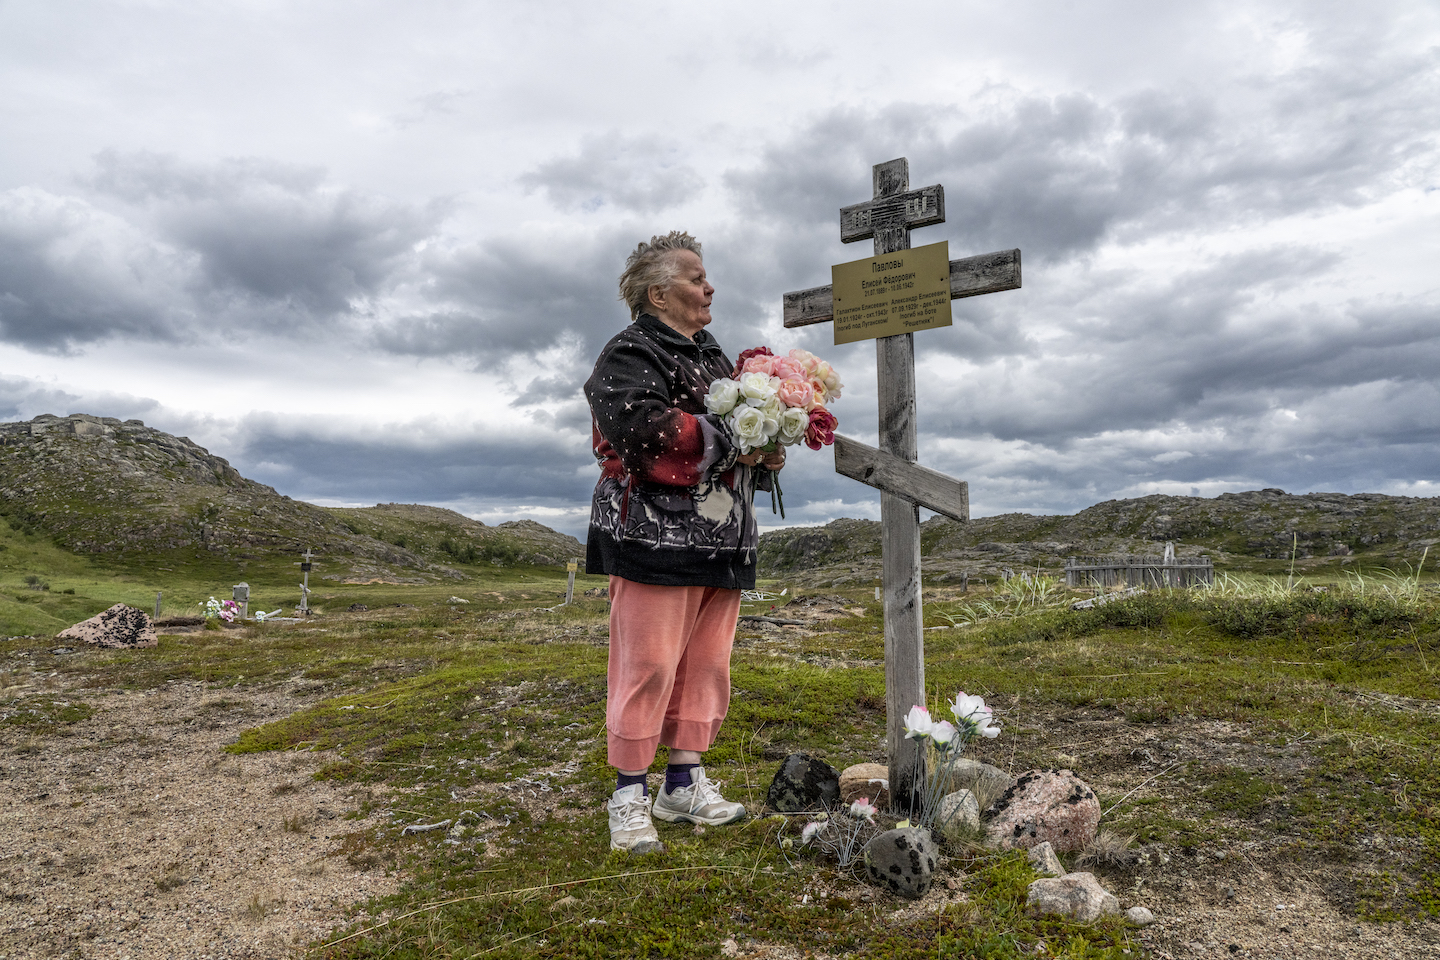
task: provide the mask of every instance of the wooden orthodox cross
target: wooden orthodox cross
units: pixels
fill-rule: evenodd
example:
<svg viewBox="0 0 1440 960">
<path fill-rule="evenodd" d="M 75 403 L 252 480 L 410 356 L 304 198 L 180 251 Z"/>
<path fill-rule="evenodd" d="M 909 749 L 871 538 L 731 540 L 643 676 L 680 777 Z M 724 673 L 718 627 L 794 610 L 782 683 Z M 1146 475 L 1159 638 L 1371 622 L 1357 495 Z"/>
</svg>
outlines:
<svg viewBox="0 0 1440 960">
<path fill-rule="evenodd" d="M 887 722 L 890 791 L 894 808 L 908 810 L 912 804 L 912 786 L 923 772 L 924 756 L 917 742 L 904 739 L 903 719 L 912 705 L 925 704 L 918 506 L 922 506 L 961 521 L 969 521 L 968 484 L 917 465 L 916 405 L 913 333 L 905 333 L 876 339 L 879 398 L 879 449 L 837 434 L 834 447 L 837 472 L 881 490 Z M 908 159 L 901 158 L 873 166 L 873 199 L 840 209 L 841 240 L 848 243 L 873 237 L 876 257 L 910 249 L 910 229 L 945 222 L 943 186 L 937 185 L 909 190 Z M 1021 287 L 1021 251 L 1014 249 L 949 261 L 950 298 L 961 298 Z M 830 285 L 784 294 L 783 319 L 787 328 L 834 320 L 833 289 Z"/>
</svg>

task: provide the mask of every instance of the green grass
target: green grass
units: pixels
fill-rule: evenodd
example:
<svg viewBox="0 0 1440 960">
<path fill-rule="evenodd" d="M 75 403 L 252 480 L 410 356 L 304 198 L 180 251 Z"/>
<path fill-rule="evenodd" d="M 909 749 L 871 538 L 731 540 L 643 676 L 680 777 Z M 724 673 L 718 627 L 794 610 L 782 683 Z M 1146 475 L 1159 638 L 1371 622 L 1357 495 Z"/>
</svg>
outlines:
<svg viewBox="0 0 1440 960">
<path fill-rule="evenodd" d="M 117 603 L 125 603 L 154 614 L 157 593 L 162 594 L 161 617 L 194 616 L 207 598 L 230 599 L 234 585 L 243 581 L 250 585 L 250 610 L 292 614 L 300 599 L 298 559 L 265 555 L 244 559 L 218 557 L 200 549 L 189 549 L 127 557 L 122 561 L 71 554 L 40 533 L 27 532 L 0 517 L 0 636 L 50 636 Z M 474 563 L 455 563 L 465 578 L 421 586 L 402 584 L 345 584 L 323 579 L 332 570 L 326 558 L 317 562 L 310 578 L 312 608 L 322 612 L 343 610 L 356 603 L 377 607 L 411 604 L 439 605 L 453 595 L 483 607 L 528 599 L 551 607 L 563 596 L 566 578 L 562 568 L 538 568 L 525 565 L 498 566 L 477 554 Z M 605 584 L 605 578 L 580 575 L 576 581 L 576 593 Z M 40 578 L 50 589 L 35 590 L 26 582 L 29 577 Z M 337 561 L 336 571 L 347 566 Z"/>
<path fill-rule="evenodd" d="M 606 603 L 590 599 L 553 611 L 564 575 L 518 566 L 457 586 L 323 585 L 316 598 L 330 614 L 302 624 L 162 637 L 159 649 L 54 657 L 27 640 L 0 643 L 0 713 L 33 737 L 83 717 L 85 686 L 151 688 L 176 678 L 242 688 L 304 682 L 326 697 L 311 707 L 248 730 L 227 748 L 233 751 L 314 750 L 328 755 L 321 777 L 389 788 L 361 792 L 365 810 L 390 809 L 392 827 L 352 833 L 334 854 L 357 867 L 399 869 L 400 892 L 363 905 L 354 925 L 314 945 L 324 957 L 715 956 L 724 940 L 866 956 L 1015 958 L 1026 956 L 1118 957 L 1139 947 L 1123 923 L 1076 924 L 1030 918 L 1023 909 L 1030 871 L 1019 856 L 955 849 L 945 876 L 959 878 L 965 898 L 939 913 L 904 920 L 897 903 L 778 840 L 797 826 L 767 818 L 699 834 L 662 824 L 668 853 L 631 860 L 608 852 L 602 802 L 612 785 L 603 750 Z M 1152 593 L 1084 612 L 1046 605 L 961 627 L 965 605 L 1009 603 L 1003 595 L 936 593 L 927 603 L 927 631 L 927 683 L 933 707 L 960 689 L 987 696 L 1005 729 L 1000 739 L 972 744 L 971 755 L 1013 770 L 1069 765 L 1098 788 L 1108 829 L 1133 836 L 1149 857 L 1137 864 L 1095 868 L 1120 896 L 1139 878 L 1161 890 L 1175 875 L 1159 864 L 1256 840 L 1251 857 L 1329 866 L 1338 876 L 1332 896 L 1340 910 L 1360 920 L 1440 918 L 1440 795 L 1431 759 L 1440 730 L 1435 668 L 1440 661 L 1440 611 L 1428 589 L 1385 591 L 1380 580 L 1313 590 L 1233 589 L 1191 594 Z M 884 684 L 881 612 L 866 590 L 846 597 L 848 613 L 809 631 L 741 629 L 734 658 L 732 711 L 705 764 L 731 795 L 758 809 L 774 770 L 787 753 L 804 750 L 840 766 L 883 758 Z M 441 833 L 400 838 L 399 825 L 456 817 L 467 809 L 481 817 L 453 844 Z M 69 690 L 7 694 L 25 669 Z M 38 566 L 56 589 L 73 573 Z"/>
</svg>

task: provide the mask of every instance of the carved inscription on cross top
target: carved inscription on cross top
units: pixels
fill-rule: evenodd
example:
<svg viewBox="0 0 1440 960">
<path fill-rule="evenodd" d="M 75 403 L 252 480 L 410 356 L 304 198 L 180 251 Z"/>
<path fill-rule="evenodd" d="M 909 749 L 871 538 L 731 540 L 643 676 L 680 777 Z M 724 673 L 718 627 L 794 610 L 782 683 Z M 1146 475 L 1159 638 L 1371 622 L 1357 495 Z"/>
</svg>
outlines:
<svg viewBox="0 0 1440 960">
<path fill-rule="evenodd" d="M 920 584 L 920 536 L 918 507 L 922 506 L 961 521 L 969 521 L 968 484 L 917 465 L 916 411 L 913 333 L 905 333 L 876 339 L 879 398 L 879 449 L 837 434 L 834 446 L 837 472 L 881 490 L 888 757 L 891 793 L 896 809 L 910 809 L 913 789 L 923 772 L 924 757 L 917 742 L 904 739 L 903 719 L 912 705 L 924 703 L 924 660 Z M 873 166 L 873 199 L 840 209 L 841 240 L 848 243 L 873 237 L 875 257 L 910 249 L 910 229 L 945 222 L 944 191 L 939 184 L 910 191 L 907 159 L 901 158 Z M 949 261 L 950 297 L 955 299 L 1021 287 L 1020 250 L 1014 249 Z M 784 294 L 784 326 L 795 327 L 834 320 L 834 305 L 831 285 Z"/>
</svg>

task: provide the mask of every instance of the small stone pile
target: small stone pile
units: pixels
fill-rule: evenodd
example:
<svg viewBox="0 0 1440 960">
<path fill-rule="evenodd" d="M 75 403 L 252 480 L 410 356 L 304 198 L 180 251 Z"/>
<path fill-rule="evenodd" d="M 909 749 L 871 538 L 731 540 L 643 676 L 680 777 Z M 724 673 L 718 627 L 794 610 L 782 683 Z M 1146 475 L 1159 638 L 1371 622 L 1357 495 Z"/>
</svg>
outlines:
<svg viewBox="0 0 1440 960">
<path fill-rule="evenodd" d="M 1120 912 L 1120 902 L 1089 872 L 1066 872 L 1058 853 L 1080 851 L 1096 836 L 1102 811 L 1094 791 L 1071 770 L 1030 770 L 1016 779 L 988 764 L 962 759 L 955 763 L 949 792 L 940 802 L 936 829 L 942 842 L 980 835 L 997 850 L 1027 849 L 1031 866 L 1040 877 L 1029 886 L 1027 907 L 1032 913 L 1062 916 L 1084 922 Z M 855 764 L 839 772 L 823 760 L 798 752 L 787 757 L 773 778 L 766 798 L 770 808 L 788 814 L 831 812 L 845 820 L 844 808 L 863 797 L 882 809 L 889 803 L 888 767 L 874 763 Z M 916 900 L 929 891 L 941 859 L 931 830 L 907 825 L 876 834 L 864 844 L 861 860 L 866 880 L 898 896 Z M 1136 906 L 1125 913 L 1128 920 L 1142 927 L 1155 921 L 1149 910 Z M 981 798 L 995 798 L 981 814 Z"/>
</svg>

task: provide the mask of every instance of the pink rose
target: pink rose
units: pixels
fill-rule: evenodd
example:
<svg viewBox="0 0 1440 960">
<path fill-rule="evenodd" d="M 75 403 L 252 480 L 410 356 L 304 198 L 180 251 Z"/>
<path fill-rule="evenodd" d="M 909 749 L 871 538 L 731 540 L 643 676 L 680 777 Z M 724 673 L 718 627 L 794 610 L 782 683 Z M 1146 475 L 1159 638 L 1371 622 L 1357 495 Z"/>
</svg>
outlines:
<svg viewBox="0 0 1440 960">
<path fill-rule="evenodd" d="M 808 373 L 803 364 L 789 357 L 778 357 L 774 359 L 772 375 L 785 379 L 808 379 Z"/>
<path fill-rule="evenodd" d="M 814 401 L 814 392 L 812 384 L 808 380 L 797 378 L 783 379 L 777 391 L 777 395 L 781 403 L 789 407 L 808 408 Z"/>
<path fill-rule="evenodd" d="M 826 409 L 822 406 L 816 406 L 810 412 L 810 422 L 805 434 L 805 444 L 813 450 L 820 450 L 823 445 L 831 445 L 834 441 L 834 430 L 838 424 L 837 419 Z"/>
<path fill-rule="evenodd" d="M 737 380 L 745 370 L 745 364 L 751 357 L 759 355 L 768 356 L 773 356 L 772 352 L 767 347 L 761 346 L 743 351 L 738 356 L 735 370 L 731 378 Z"/>
<path fill-rule="evenodd" d="M 769 376 L 776 376 L 773 370 L 775 359 L 772 355 L 757 355 L 749 358 L 743 364 L 742 373 L 752 373 L 756 372 L 763 373 Z"/>
<path fill-rule="evenodd" d="M 803 349 L 796 348 L 789 351 L 788 357 L 799 363 L 806 369 L 807 373 L 813 370 L 816 363 L 820 362 L 818 358 L 812 353 Z"/>
</svg>

